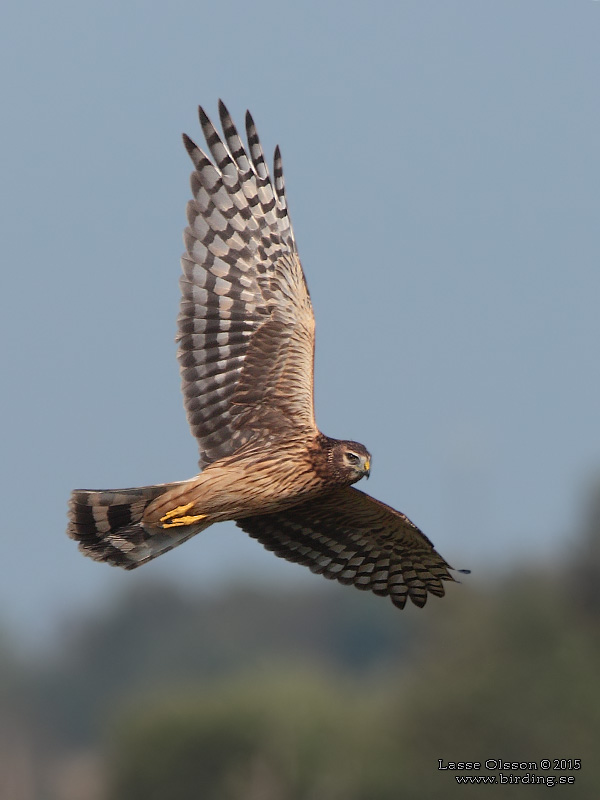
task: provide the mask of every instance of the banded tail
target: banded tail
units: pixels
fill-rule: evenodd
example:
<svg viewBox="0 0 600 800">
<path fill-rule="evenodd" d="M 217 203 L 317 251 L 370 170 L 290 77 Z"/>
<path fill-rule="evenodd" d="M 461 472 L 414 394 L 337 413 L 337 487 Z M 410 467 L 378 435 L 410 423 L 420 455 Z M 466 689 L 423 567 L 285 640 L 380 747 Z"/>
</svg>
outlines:
<svg viewBox="0 0 600 800">
<path fill-rule="evenodd" d="M 187 540 L 209 524 L 201 523 L 166 529 L 147 525 L 142 522 L 145 509 L 154 500 L 166 492 L 185 484 L 185 482 L 115 490 L 74 490 L 69 501 L 69 522 L 67 530 L 68 535 L 79 543 L 79 549 L 89 557 L 131 570 L 147 562 Z"/>
</svg>

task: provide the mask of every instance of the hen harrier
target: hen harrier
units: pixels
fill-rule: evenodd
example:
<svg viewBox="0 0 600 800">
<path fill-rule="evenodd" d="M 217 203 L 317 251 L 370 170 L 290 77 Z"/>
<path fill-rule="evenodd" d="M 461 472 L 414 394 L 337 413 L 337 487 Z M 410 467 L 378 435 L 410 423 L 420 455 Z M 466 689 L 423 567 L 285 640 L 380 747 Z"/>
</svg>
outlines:
<svg viewBox="0 0 600 800">
<path fill-rule="evenodd" d="M 224 137 L 220 136 L 201 107 L 198 116 L 213 161 L 185 135 L 183 140 L 195 167 L 190 178 L 193 198 L 188 204 L 178 335 L 183 394 L 190 427 L 199 444 L 201 473 L 189 480 L 147 487 L 102 491 L 74 490 L 70 501 L 68 533 L 87 556 L 132 570 L 176 546 L 216 522 L 231 520 L 277 555 L 308 566 L 313 572 L 389 598 L 402 609 L 408 596 L 415 605 L 424 606 L 428 594 L 444 596 L 444 581 L 453 579 L 449 566 L 426 537 L 405 515 L 350 486 L 370 472 L 371 456 L 362 444 L 328 438 L 316 428 L 313 404 L 314 316 L 288 213 L 279 147 L 275 149 L 273 179 L 269 174 L 252 116 L 246 113 L 247 150 L 223 102 L 218 103 Z"/>
</svg>

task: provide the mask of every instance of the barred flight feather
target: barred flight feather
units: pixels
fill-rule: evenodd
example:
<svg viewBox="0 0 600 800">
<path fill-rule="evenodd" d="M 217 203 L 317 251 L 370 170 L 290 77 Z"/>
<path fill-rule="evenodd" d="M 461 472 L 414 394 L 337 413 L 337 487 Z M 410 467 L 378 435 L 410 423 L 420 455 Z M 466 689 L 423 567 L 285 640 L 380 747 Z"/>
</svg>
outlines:
<svg viewBox="0 0 600 800">
<path fill-rule="evenodd" d="M 69 524 L 67 530 L 69 536 L 79 542 L 81 551 L 96 560 L 131 569 L 149 561 L 188 539 L 202 529 L 201 525 L 192 526 L 169 533 L 144 526 L 142 520 L 146 507 L 160 496 L 176 487 L 185 486 L 186 482 L 116 490 L 77 490 L 72 493 L 69 504 Z"/>
<path fill-rule="evenodd" d="M 183 258 L 182 294 L 178 340 L 183 392 L 189 423 L 199 443 L 201 466 L 227 456 L 264 432 L 263 406 L 269 405 L 270 432 L 279 427 L 283 436 L 290 428 L 290 420 L 309 429 L 315 429 L 312 394 L 314 323 L 311 304 L 297 253 L 287 208 L 280 151 L 275 151 L 273 183 L 269 175 L 252 116 L 247 115 L 246 126 L 249 147 L 247 152 L 224 103 L 218 103 L 224 141 L 202 108 L 199 112 L 200 122 L 212 160 L 186 136 L 184 141 L 195 167 L 191 182 L 194 198 L 188 205 L 188 227 L 185 232 L 186 254 Z M 295 392 L 285 391 L 292 384 Z"/>
<path fill-rule="evenodd" d="M 425 535 L 403 514 L 351 487 L 343 487 L 288 509 L 273 513 L 237 520 L 238 526 L 262 543 L 267 549 L 288 560 L 308 566 L 313 572 L 379 595 L 390 597 L 395 606 L 403 608 L 408 597 L 419 608 L 425 604 L 428 593 L 442 597 L 444 593 L 443 581 L 453 581 L 449 566 L 435 550 Z"/>
</svg>

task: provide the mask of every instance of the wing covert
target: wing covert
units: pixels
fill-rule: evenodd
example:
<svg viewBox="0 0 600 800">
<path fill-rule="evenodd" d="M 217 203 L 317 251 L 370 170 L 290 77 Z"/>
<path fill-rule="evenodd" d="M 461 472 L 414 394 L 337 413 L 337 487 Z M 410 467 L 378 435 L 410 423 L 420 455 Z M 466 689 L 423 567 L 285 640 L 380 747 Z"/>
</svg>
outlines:
<svg viewBox="0 0 600 800">
<path fill-rule="evenodd" d="M 236 524 L 276 554 L 288 560 L 306 565 L 313 571 L 331 579 L 385 596 L 389 595 L 395 606 L 403 608 L 408 598 L 420 608 L 426 603 L 428 593 L 441 597 L 445 593 L 443 581 L 454 580 L 447 562 L 437 553 L 429 539 L 403 514 L 353 487 L 345 487 L 280 512 L 240 519 Z"/>
<path fill-rule="evenodd" d="M 223 131 L 223 139 L 203 111 L 199 110 L 200 122 L 212 160 L 185 135 L 184 142 L 195 167 L 191 177 L 193 198 L 186 209 L 189 225 L 184 234 L 186 253 L 182 258 L 181 303 L 178 324 L 179 358 L 185 407 L 190 427 L 200 446 L 200 466 L 229 455 L 254 438 L 275 438 L 298 429 L 314 428 L 313 386 L 314 317 L 288 214 L 279 147 L 275 152 L 273 182 L 269 175 L 252 117 L 246 114 L 247 151 L 223 102 L 218 103 Z"/>
</svg>

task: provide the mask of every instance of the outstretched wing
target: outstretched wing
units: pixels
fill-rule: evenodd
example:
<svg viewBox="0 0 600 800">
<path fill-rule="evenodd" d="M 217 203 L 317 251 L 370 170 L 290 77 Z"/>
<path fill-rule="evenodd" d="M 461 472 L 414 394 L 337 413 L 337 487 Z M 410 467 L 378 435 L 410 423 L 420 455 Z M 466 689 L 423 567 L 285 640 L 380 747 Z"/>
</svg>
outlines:
<svg viewBox="0 0 600 800">
<path fill-rule="evenodd" d="M 408 596 L 419 608 L 425 604 L 428 593 L 441 597 L 445 594 L 443 581 L 454 580 L 449 571 L 451 567 L 435 550 L 431 542 L 406 516 L 353 487 L 345 487 L 280 512 L 237 520 L 237 525 L 276 554 L 288 560 L 306 565 L 314 572 L 364 590 L 370 590 L 379 595 L 389 596 L 396 607 L 403 608 Z"/>
<path fill-rule="evenodd" d="M 224 104 L 219 102 L 223 139 L 200 107 L 200 121 L 213 161 L 186 136 L 183 140 L 196 168 L 191 177 L 193 197 L 187 208 L 189 226 L 184 235 L 187 252 L 182 259 L 182 297 L 178 322 L 179 357 L 186 413 L 193 433 L 200 445 L 200 466 L 229 455 L 253 439 L 270 440 L 299 429 L 314 428 L 313 383 L 314 317 L 288 214 L 279 148 L 275 150 L 273 181 L 269 175 L 252 118 L 248 111 L 245 124 L 250 149 L 246 149 Z"/>
</svg>

